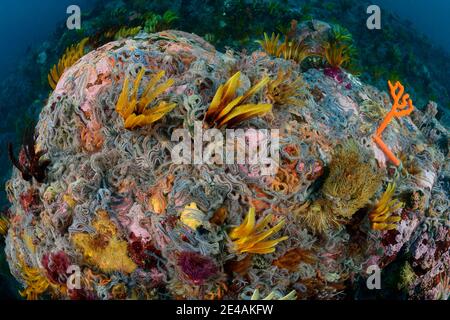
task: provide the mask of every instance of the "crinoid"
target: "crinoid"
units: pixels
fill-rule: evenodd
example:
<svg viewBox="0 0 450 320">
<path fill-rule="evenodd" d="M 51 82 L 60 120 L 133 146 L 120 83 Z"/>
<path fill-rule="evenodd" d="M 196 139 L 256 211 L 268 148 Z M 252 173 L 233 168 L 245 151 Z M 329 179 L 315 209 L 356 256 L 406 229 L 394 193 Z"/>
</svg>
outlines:
<svg viewBox="0 0 450 320">
<path fill-rule="evenodd" d="M 275 246 L 280 242 L 288 239 L 287 235 L 274 240 L 264 240 L 281 230 L 285 222 L 284 220 L 280 221 L 277 225 L 265 231 L 264 230 L 272 219 L 274 215 L 268 215 L 262 219 L 259 223 L 256 224 L 255 217 L 255 208 L 251 207 L 245 219 L 240 226 L 233 228 L 229 234 L 230 238 L 233 240 L 234 248 L 238 253 L 246 253 L 265 254 L 275 252 Z"/>
<path fill-rule="evenodd" d="M 23 137 L 23 143 L 21 149 L 18 160 L 14 155 L 13 145 L 9 142 L 8 147 L 8 153 L 10 160 L 13 164 L 21 173 L 24 180 L 31 182 L 34 177 L 37 182 L 42 183 L 46 178 L 46 169 L 51 163 L 49 159 L 41 159 L 47 152 L 43 150 L 36 150 L 36 142 L 34 132 L 34 125 L 30 124 L 25 130 Z"/>
<path fill-rule="evenodd" d="M 342 67 L 346 63 L 350 62 L 350 58 L 349 49 L 348 45 L 336 42 L 325 42 L 322 44 L 323 56 L 330 67 L 334 69 L 338 69 Z"/>
<path fill-rule="evenodd" d="M 350 218 L 358 210 L 366 205 L 381 185 L 381 178 L 380 174 L 370 162 L 366 161 L 371 158 L 366 155 L 363 149 L 353 140 L 349 140 L 337 149 L 329 166 L 330 173 L 323 186 L 322 191 L 328 200 L 333 203 L 332 209 L 335 214 L 345 218 Z"/>
<path fill-rule="evenodd" d="M 9 220 L 6 218 L 8 217 L 0 216 L 0 234 L 1 236 L 5 236 L 7 234 L 10 224 Z"/>
<path fill-rule="evenodd" d="M 138 26 L 136 27 L 123 27 L 121 28 L 115 33 L 114 38 L 116 40 L 124 39 L 125 38 L 132 37 L 139 33 L 141 31 L 142 27 Z"/>
<path fill-rule="evenodd" d="M 160 101 L 155 107 L 148 108 L 149 105 L 155 102 L 156 98 L 163 93 L 173 85 L 174 80 L 170 79 L 157 86 L 157 83 L 164 77 L 165 72 L 161 71 L 151 78 L 140 98 L 138 98 L 138 93 L 141 82 L 146 70 L 143 67 L 139 72 L 133 84 L 131 94 L 131 98 L 129 92 L 129 85 L 130 79 L 126 76 L 124 83 L 123 88 L 116 105 L 116 111 L 121 115 L 125 122 L 124 126 L 126 129 L 131 130 L 151 124 L 159 120 L 176 107 L 176 103 L 168 103 L 164 101 Z"/>
<path fill-rule="evenodd" d="M 392 230 L 397 228 L 396 223 L 401 220 L 401 216 L 393 216 L 393 214 L 404 206 L 404 203 L 392 198 L 395 192 L 396 185 L 390 183 L 380 199 L 372 211 L 369 215 L 370 220 L 372 229 L 377 230 Z"/>
<path fill-rule="evenodd" d="M 50 87 L 54 90 L 56 87 L 58 82 L 62 75 L 66 70 L 77 62 L 84 54 L 84 50 L 86 45 L 90 38 L 85 38 L 80 42 L 67 48 L 64 54 L 57 64 L 53 66 L 48 75 L 48 80 Z"/>
<path fill-rule="evenodd" d="M 219 128 L 225 126 L 230 127 L 247 120 L 259 116 L 263 115 L 272 110 L 272 104 L 264 104 L 246 103 L 252 96 L 263 88 L 271 79 L 267 76 L 265 77 L 259 82 L 251 88 L 242 96 L 237 96 L 236 92 L 239 86 L 241 73 L 237 72 L 224 85 L 220 85 L 211 103 L 205 116 L 205 122 L 211 127 L 215 126 Z"/>
<path fill-rule="evenodd" d="M 273 32 L 269 39 L 268 34 L 264 33 L 264 40 L 257 40 L 257 43 L 259 43 L 264 51 L 265 52 L 270 55 L 277 58 L 283 58 L 286 60 L 292 60 L 300 64 L 307 58 L 314 55 L 317 55 L 317 53 L 312 52 L 310 46 L 304 41 L 298 41 L 294 39 L 290 39 L 286 35 L 284 42 L 280 42 L 280 34 L 275 35 Z"/>
<path fill-rule="evenodd" d="M 268 36 L 267 33 L 264 33 L 264 39 L 255 41 L 261 46 L 264 51 L 265 52 L 270 55 L 276 57 L 280 57 L 282 53 L 284 46 L 284 44 L 280 44 L 280 34 L 278 34 L 272 33 L 271 37 Z"/>
<path fill-rule="evenodd" d="M 315 53 L 311 52 L 309 45 L 304 41 L 290 40 L 286 36 L 285 42 L 282 47 L 282 57 L 286 60 L 292 60 L 300 64 L 307 58 L 311 56 L 316 55 Z"/>
<path fill-rule="evenodd" d="M 278 72 L 276 79 L 270 81 L 267 86 L 267 97 L 275 106 L 290 105 L 299 107 L 303 107 L 305 105 L 306 85 L 301 76 L 299 76 L 293 80 L 291 80 L 292 74 L 292 70 L 284 71 L 280 69 Z"/>
</svg>

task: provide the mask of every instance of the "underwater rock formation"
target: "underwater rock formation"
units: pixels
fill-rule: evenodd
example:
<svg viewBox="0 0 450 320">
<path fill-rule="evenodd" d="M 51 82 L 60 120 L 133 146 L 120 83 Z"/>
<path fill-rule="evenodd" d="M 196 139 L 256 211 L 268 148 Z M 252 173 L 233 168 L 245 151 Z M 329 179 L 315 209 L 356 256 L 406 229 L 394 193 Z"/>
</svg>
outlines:
<svg viewBox="0 0 450 320">
<path fill-rule="evenodd" d="M 448 296 L 449 248 L 449 174 L 448 155 L 434 145 L 435 138 L 424 116 L 418 125 L 408 117 L 392 121 L 382 138 L 396 154 L 405 153 L 402 167 L 391 166 L 371 137 L 391 105 L 388 95 L 364 83 L 342 70 L 343 81 L 337 81 L 320 70 L 311 69 L 303 74 L 297 62 L 271 57 L 261 51 L 249 55 L 219 52 L 200 37 L 178 31 L 166 31 L 154 34 L 140 33 L 132 38 L 111 42 L 84 56 L 63 74 L 42 113 L 36 128 L 36 150 L 46 150 L 47 179 L 27 181 L 17 169 L 6 185 L 11 204 L 6 246 L 7 257 L 12 273 L 24 287 L 23 295 L 31 299 L 49 297 L 63 299 L 250 299 L 256 295 L 309 299 L 340 299 L 353 295 L 352 287 L 358 287 L 358 279 L 365 279 L 367 267 L 377 263 L 383 270 L 398 259 L 408 259 L 408 265 L 397 276 L 403 280 L 400 287 L 411 298 L 437 299 Z M 219 87 L 227 82 L 238 70 L 241 74 L 235 93 L 240 97 L 267 76 L 273 81 L 282 73 L 284 86 L 291 84 L 302 91 L 303 103 L 287 99 L 273 106 L 271 112 L 238 123 L 239 128 L 280 129 L 280 167 L 274 176 L 261 176 L 239 164 L 208 164 L 196 165 L 174 164 L 170 154 L 175 144 L 170 137 L 176 128 L 185 128 L 193 135 L 195 121 L 203 121 Z M 142 91 L 157 73 L 162 75 L 161 83 L 174 79 L 148 108 L 156 107 L 162 101 L 175 107 L 157 121 L 128 130 L 123 117 L 115 109 L 126 79 L 142 78 Z M 395 206 L 397 228 L 386 231 L 372 229 L 369 215 L 391 182 L 397 185 L 394 198 L 405 203 L 403 207 Z M 337 170 L 336 150 L 351 140 L 362 152 L 357 162 L 346 161 L 346 169 Z M 271 86 L 248 96 L 248 104 L 272 104 Z M 80 286 L 73 288 L 63 281 L 69 276 L 63 272 L 69 264 L 79 268 Z M 366 171 L 375 181 L 364 195 L 358 194 L 358 187 L 340 185 L 348 182 L 360 187 Z M 254 250 L 238 250 L 236 244 L 266 245 Z M 326 214 L 326 221 L 315 221 Z M 335 186 L 329 177 L 340 181 Z"/>
</svg>

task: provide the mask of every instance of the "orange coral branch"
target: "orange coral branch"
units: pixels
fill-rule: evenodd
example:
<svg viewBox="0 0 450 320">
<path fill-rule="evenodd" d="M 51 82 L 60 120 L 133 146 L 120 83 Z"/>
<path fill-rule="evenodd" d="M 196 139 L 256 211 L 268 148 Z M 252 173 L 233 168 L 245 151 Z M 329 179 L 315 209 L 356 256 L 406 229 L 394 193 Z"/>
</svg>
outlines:
<svg viewBox="0 0 450 320">
<path fill-rule="evenodd" d="M 399 166 L 400 165 L 400 161 L 392 152 L 387 145 L 383 142 L 379 136 L 375 135 L 373 138 L 375 142 L 376 142 L 378 146 L 389 159 L 395 166 Z"/>
<path fill-rule="evenodd" d="M 400 165 L 400 161 L 392 152 L 385 143 L 381 139 L 383 131 L 384 131 L 393 118 L 398 118 L 406 116 L 410 114 L 414 109 L 413 103 L 410 98 L 409 94 L 404 94 L 404 87 L 401 83 L 397 81 L 394 86 L 389 80 L 388 82 L 391 96 L 393 100 L 393 105 L 391 111 L 387 114 L 385 118 L 380 125 L 375 134 L 373 138 L 375 142 L 394 165 L 398 166 Z"/>
</svg>

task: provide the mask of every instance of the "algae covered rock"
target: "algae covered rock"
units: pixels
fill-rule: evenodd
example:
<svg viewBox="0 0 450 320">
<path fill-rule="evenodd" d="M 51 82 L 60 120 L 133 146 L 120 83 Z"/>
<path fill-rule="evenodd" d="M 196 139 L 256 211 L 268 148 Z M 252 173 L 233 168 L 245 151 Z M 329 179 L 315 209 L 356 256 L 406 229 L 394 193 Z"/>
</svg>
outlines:
<svg viewBox="0 0 450 320">
<path fill-rule="evenodd" d="M 408 268 L 401 272 L 403 283 L 391 290 L 406 290 L 411 297 L 439 298 L 443 291 L 434 280 L 445 275 L 449 267 L 448 196 L 448 155 L 437 149 L 408 117 L 393 121 L 382 137 L 397 155 L 404 154 L 400 168 L 391 165 L 372 140 L 376 128 L 391 106 L 388 95 L 362 83 L 358 79 L 343 71 L 339 81 L 314 68 L 302 73 L 298 64 L 257 52 L 251 54 L 221 53 L 200 37 L 178 31 L 167 31 L 154 34 L 140 33 L 134 37 L 109 43 L 83 57 L 63 74 L 41 114 L 35 132 L 35 148 L 49 165 L 43 183 L 25 181 L 16 169 L 7 185 L 11 213 L 6 252 L 12 273 L 22 284 L 26 298 L 153 299 L 248 299 L 256 292 L 262 296 L 299 298 L 340 299 L 350 295 L 361 279 L 366 279 L 368 265 L 378 265 L 382 270 L 398 257 L 408 260 Z M 232 110 L 234 129 L 275 131 L 279 142 L 278 169 L 268 176 L 246 163 L 179 163 L 173 160 L 173 151 L 179 141 L 172 138 L 177 129 L 184 129 L 188 139 L 194 140 L 198 130 L 215 129 L 215 134 L 231 129 L 203 119 L 214 104 Z M 369 214 L 391 181 L 397 186 L 394 196 L 406 204 L 391 213 L 400 219 L 395 230 L 372 230 Z M 126 116 L 151 113 L 162 104 L 171 106 L 146 125 L 126 125 Z M 128 98 L 125 108 L 134 108 L 120 114 L 117 110 L 121 95 Z M 295 99 L 277 99 L 281 92 L 293 92 L 288 86 L 295 86 Z M 250 135 L 243 145 L 268 137 Z M 351 143 L 354 155 L 338 153 Z M 259 112 L 262 106 L 270 106 L 270 112 Z M 245 114 L 246 106 L 259 115 Z M 226 119 L 224 115 L 217 113 L 215 119 Z M 207 151 L 210 140 L 202 142 Z M 139 111 L 143 99 L 147 99 L 144 107 Z"/>
</svg>

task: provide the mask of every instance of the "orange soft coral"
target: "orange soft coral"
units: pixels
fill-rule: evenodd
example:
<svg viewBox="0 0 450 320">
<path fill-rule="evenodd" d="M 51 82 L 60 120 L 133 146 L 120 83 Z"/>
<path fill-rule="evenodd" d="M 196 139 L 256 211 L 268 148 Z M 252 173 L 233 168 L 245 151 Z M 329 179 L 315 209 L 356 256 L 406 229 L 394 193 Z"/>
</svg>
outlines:
<svg viewBox="0 0 450 320">
<path fill-rule="evenodd" d="M 384 153 L 394 165 L 398 166 L 400 165 L 400 161 L 392 152 L 386 144 L 382 141 L 381 137 L 383 132 L 386 128 L 393 118 L 398 118 L 406 116 L 410 114 L 414 109 L 413 103 L 410 98 L 409 94 L 404 94 L 404 87 L 398 80 L 394 86 L 389 80 L 388 82 L 391 96 L 394 102 L 391 111 L 387 115 L 380 125 L 375 134 L 373 139 Z"/>
</svg>

